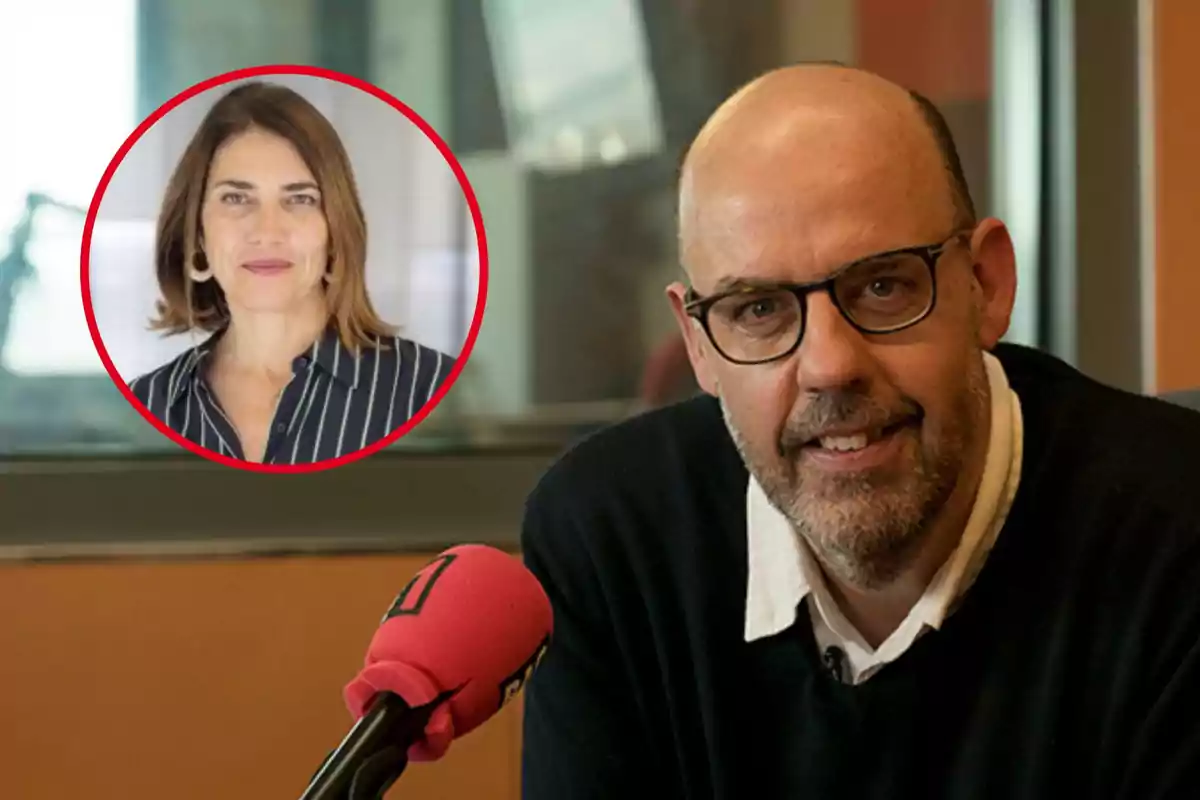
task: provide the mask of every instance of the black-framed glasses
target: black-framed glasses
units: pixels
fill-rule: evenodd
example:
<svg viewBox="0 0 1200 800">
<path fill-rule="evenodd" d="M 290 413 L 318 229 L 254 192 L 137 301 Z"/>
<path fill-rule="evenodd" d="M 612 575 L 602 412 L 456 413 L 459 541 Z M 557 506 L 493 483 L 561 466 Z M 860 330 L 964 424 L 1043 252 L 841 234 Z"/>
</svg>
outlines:
<svg viewBox="0 0 1200 800">
<path fill-rule="evenodd" d="M 808 284 L 751 282 L 704 298 L 689 288 L 684 299 L 686 313 L 698 321 L 717 351 L 728 361 L 739 364 L 761 364 L 789 357 L 799 347 L 805 331 L 808 313 L 807 295 L 824 290 L 847 322 L 861 333 L 874 335 L 898 332 L 920 323 L 933 312 L 937 298 L 936 264 L 952 243 L 970 234 L 970 230 L 958 230 L 940 243 L 903 248 L 875 254 L 845 265 L 826 279 Z"/>
</svg>

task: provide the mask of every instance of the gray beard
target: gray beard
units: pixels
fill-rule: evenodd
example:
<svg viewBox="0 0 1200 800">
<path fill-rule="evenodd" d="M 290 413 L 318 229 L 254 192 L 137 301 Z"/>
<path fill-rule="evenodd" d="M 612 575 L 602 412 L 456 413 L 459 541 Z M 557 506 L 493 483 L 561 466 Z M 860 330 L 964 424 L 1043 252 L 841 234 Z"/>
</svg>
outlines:
<svg viewBox="0 0 1200 800">
<path fill-rule="evenodd" d="M 805 479 L 794 464 L 781 466 L 756 456 L 734 423 L 723 398 L 720 402 L 725 423 L 749 472 L 755 477 L 771 504 L 784 515 L 827 570 L 846 583 L 864 590 L 880 589 L 893 583 L 913 563 L 930 531 L 933 522 L 951 496 L 964 469 L 973 421 L 987 410 L 988 393 L 985 369 L 981 359 L 968 377 L 968 387 L 952 421 L 934 444 L 922 446 L 912 466 L 895 474 L 869 474 L 861 476 L 825 476 L 818 481 Z"/>
</svg>

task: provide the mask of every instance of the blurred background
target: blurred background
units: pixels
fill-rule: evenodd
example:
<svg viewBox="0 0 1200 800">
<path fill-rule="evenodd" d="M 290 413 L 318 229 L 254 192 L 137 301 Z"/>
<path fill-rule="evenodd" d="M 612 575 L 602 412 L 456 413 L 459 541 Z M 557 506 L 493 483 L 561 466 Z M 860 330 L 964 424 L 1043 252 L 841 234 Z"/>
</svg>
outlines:
<svg viewBox="0 0 1200 800">
<path fill-rule="evenodd" d="M 0 741 L 18 797 L 293 797 L 349 724 L 339 690 L 353 675 L 379 615 L 415 568 L 447 544 L 477 540 L 515 549 L 523 498 L 547 464 L 570 442 L 594 428 L 695 391 L 661 290 L 679 271 L 674 249 L 673 186 L 682 150 L 720 100 L 765 69 L 801 60 L 834 59 L 871 69 L 930 96 L 950 119 L 979 211 L 1006 219 L 1017 243 L 1021 283 L 1011 339 L 1051 351 L 1104 382 L 1151 395 L 1200 388 L 1200 277 L 1189 244 L 1200 206 L 1197 152 L 1200 4 L 1177 0 L 391 0 L 18 0 L 0 5 L 0 108 L 0 510 Z M 87 335 L 77 279 L 84 209 L 113 154 L 139 122 L 176 93 L 215 74 L 245 66 L 282 62 L 324 66 L 368 80 L 411 106 L 448 140 L 472 182 L 486 221 L 490 260 L 486 320 L 463 376 L 440 407 L 412 434 L 368 461 L 314 476 L 264 476 L 216 467 L 175 447 L 129 408 L 104 371 Z M 365 172 L 381 193 L 403 186 L 392 216 L 405 230 L 390 248 L 396 321 L 439 336 L 462 337 L 462 323 L 415 297 L 475 283 L 471 237 L 434 161 L 400 147 Z M 520 708 L 515 705 L 433 765 L 411 767 L 393 796 L 516 798 Z M 123 213 L 104 214 L 105 275 L 132 275 L 159 197 L 151 179 L 128 182 Z M 334 121 L 369 154 L 394 144 L 368 123 Z"/>
</svg>

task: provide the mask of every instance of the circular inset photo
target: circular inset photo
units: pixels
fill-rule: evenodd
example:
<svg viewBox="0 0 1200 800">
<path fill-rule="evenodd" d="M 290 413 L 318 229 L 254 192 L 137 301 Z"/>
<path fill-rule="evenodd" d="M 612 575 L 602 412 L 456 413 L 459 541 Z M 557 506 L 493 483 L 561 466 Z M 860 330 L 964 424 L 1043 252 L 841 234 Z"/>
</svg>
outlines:
<svg viewBox="0 0 1200 800">
<path fill-rule="evenodd" d="M 166 437 L 197 454 L 226 465 L 263 472 L 302 472 L 342 465 L 388 446 L 419 424 L 450 390 L 469 356 L 482 321 L 487 281 L 486 241 L 476 197 L 459 163 L 440 136 L 409 107 L 372 85 L 328 70 L 299 66 L 270 66 L 233 72 L 208 80 L 178 95 L 144 121 L 117 152 L 97 188 L 87 216 L 81 259 L 82 293 L 89 328 L 102 361 L 127 400 Z"/>
</svg>

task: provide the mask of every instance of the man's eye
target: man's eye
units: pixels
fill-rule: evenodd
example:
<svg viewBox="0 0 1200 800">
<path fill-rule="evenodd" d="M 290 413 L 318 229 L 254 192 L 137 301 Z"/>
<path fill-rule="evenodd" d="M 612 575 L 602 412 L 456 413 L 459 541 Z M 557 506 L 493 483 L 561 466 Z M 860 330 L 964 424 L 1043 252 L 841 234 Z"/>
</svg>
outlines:
<svg viewBox="0 0 1200 800">
<path fill-rule="evenodd" d="M 889 297 L 895 293 L 905 288 L 899 279 L 883 277 L 874 279 L 867 287 L 867 293 L 873 296 L 881 299 Z"/>
<path fill-rule="evenodd" d="M 763 319 L 779 312 L 781 305 L 777 297 L 760 297 L 740 304 L 734 310 L 733 319 L 745 321 L 747 317 L 753 319 Z"/>
</svg>

